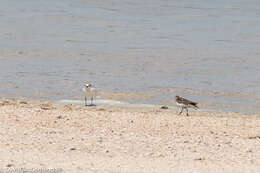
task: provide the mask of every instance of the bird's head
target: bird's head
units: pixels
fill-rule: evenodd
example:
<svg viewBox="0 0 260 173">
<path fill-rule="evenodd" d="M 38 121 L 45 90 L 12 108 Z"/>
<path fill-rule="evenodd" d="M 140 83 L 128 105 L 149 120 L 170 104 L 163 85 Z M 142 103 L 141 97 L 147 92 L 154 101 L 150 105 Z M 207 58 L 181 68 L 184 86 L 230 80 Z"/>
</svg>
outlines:
<svg viewBox="0 0 260 173">
<path fill-rule="evenodd" d="M 83 85 L 87 88 L 88 88 L 92 86 L 92 84 L 88 83 L 87 83 Z"/>
</svg>

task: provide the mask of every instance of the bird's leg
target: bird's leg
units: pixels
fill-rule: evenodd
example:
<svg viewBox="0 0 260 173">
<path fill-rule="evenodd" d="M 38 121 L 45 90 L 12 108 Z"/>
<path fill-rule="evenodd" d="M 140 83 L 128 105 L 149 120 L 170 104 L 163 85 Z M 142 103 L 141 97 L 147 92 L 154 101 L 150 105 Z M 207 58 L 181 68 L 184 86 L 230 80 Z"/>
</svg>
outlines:
<svg viewBox="0 0 260 173">
<path fill-rule="evenodd" d="M 188 108 L 186 108 L 187 114 L 185 115 L 189 116 L 188 113 Z"/>
<path fill-rule="evenodd" d="M 183 110 L 183 106 L 179 114 L 180 116 Z"/>
<path fill-rule="evenodd" d="M 91 106 L 93 103 L 93 95 L 91 98 Z"/>
<path fill-rule="evenodd" d="M 85 106 L 87 106 L 87 97 L 85 95 Z"/>
</svg>

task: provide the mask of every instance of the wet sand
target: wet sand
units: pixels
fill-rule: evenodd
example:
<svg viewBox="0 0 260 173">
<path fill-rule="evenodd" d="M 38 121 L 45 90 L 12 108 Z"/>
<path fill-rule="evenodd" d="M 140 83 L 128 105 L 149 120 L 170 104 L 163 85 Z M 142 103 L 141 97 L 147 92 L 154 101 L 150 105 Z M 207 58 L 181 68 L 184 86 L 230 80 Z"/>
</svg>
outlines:
<svg viewBox="0 0 260 173">
<path fill-rule="evenodd" d="M 110 108 L 101 106 L 93 107 L 84 107 L 80 105 L 57 104 L 34 102 L 0 100 L 0 161 L 1 167 L 21 168 L 62 168 L 64 173 L 97 172 L 130 172 L 216 172 L 260 172 L 260 115 L 246 115 L 234 113 L 221 113 L 201 111 L 191 112 L 189 117 L 176 114 L 176 110 L 146 109 Z"/>
</svg>

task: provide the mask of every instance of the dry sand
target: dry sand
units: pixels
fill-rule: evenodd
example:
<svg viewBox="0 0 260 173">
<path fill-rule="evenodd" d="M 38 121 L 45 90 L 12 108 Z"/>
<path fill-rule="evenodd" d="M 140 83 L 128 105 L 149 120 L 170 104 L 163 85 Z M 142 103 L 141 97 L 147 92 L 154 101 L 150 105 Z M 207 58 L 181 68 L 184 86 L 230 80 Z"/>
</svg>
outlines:
<svg viewBox="0 0 260 173">
<path fill-rule="evenodd" d="M 46 103 L 9 101 L 1 100 L 0 105 L 0 162 L 1 168 L 62 168 L 64 173 L 109 172 L 113 173 L 154 172 L 231 172 L 260 172 L 260 115 L 244 115 L 233 113 L 193 112 L 189 117 L 177 115 L 174 110 L 141 110 L 122 108 L 90 107 L 75 105 L 52 104 Z"/>
</svg>

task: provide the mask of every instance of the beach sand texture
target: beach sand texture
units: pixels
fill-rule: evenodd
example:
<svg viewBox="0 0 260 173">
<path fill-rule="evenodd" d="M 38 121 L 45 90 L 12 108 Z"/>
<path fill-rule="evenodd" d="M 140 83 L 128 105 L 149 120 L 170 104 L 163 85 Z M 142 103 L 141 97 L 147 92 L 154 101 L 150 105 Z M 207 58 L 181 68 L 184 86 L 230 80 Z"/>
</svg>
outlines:
<svg viewBox="0 0 260 173">
<path fill-rule="evenodd" d="M 36 102 L 0 100 L 0 164 L 2 168 L 8 167 L 15 168 L 62 168 L 64 173 L 107 172 L 127 172 L 131 173 L 136 172 L 217 172 L 260 172 L 260 115 L 247 116 L 235 113 L 191 112 L 191 116 L 177 115 L 176 110 L 162 110 L 158 109 L 150 110 L 98 107 L 85 107 L 78 105 L 43 103 Z"/>
</svg>

